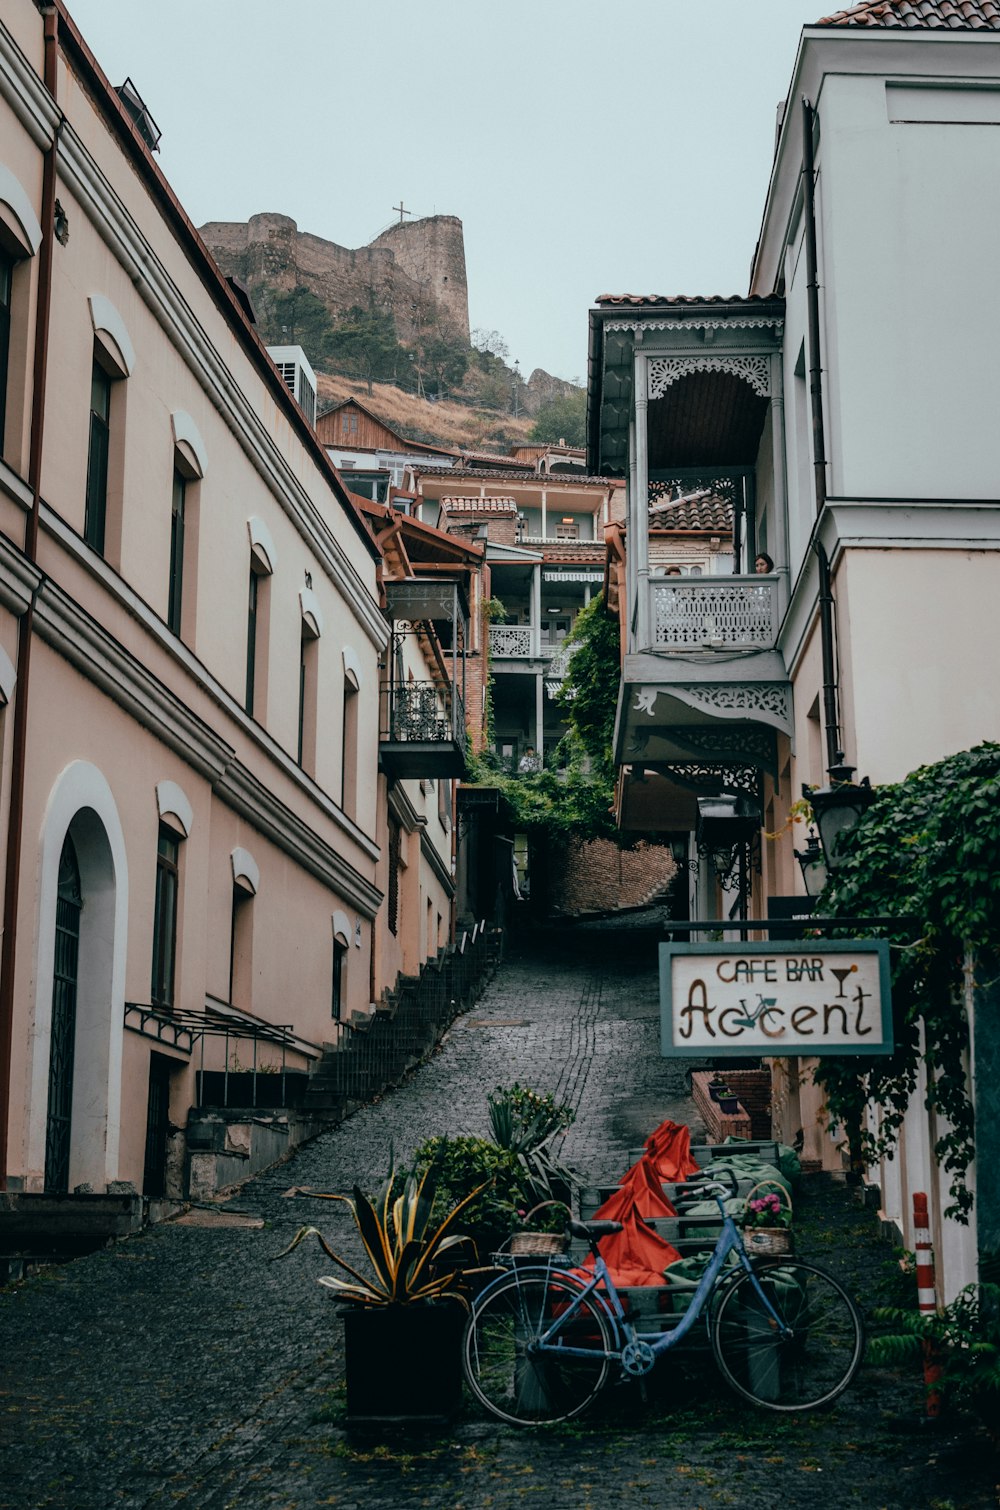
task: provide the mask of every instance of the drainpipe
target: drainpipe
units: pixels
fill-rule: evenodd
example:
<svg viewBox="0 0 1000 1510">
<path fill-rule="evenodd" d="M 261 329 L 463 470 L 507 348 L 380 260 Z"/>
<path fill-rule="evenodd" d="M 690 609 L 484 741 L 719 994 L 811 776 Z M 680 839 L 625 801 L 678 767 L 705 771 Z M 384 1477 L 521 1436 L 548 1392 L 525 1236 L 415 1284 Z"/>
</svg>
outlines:
<svg viewBox="0 0 1000 1510">
<path fill-rule="evenodd" d="M 3 916 L 3 946 L 0 958 L 0 1189 L 7 1189 L 9 1106 L 20 871 L 24 815 L 23 811 L 27 752 L 27 721 L 33 622 L 36 591 L 19 623 L 12 739 L 12 760 Z M 29 563 L 36 563 L 40 510 L 40 492 L 51 295 L 58 125 L 44 157 L 41 211 L 42 242 L 39 249 L 37 304 L 33 360 L 31 421 L 28 481 L 33 496 L 25 528 L 24 554 Z M 52 4 L 41 7 L 44 31 L 43 83 L 56 103 L 58 48 L 58 13 Z"/>
<path fill-rule="evenodd" d="M 825 439 L 824 428 L 816 222 L 814 153 L 813 145 L 815 113 L 809 99 L 802 97 L 803 148 L 804 227 L 806 258 L 810 398 L 812 423 L 812 447 L 817 519 L 821 516 L 827 502 Z M 828 768 L 839 764 L 840 736 L 833 601 L 829 559 L 819 537 L 814 532 L 813 545 L 819 568 L 819 610 L 822 664 L 824 724 Z"/>
</svg>

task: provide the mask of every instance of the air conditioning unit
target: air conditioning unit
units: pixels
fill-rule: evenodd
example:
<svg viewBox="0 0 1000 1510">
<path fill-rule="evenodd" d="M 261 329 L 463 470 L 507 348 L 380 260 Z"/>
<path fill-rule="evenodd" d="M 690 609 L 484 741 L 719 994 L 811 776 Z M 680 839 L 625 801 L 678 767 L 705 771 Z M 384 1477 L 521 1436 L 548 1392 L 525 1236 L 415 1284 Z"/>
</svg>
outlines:
<svg viewBox="0 0 1000 1510">
<path fill-rule="evenodd" d="M 315 374 L 300 346 L 269 346 L 267 350 L 287 387 L 296 399 L 311 426 L 315 427 L 317 383 Z"/>
</svg>

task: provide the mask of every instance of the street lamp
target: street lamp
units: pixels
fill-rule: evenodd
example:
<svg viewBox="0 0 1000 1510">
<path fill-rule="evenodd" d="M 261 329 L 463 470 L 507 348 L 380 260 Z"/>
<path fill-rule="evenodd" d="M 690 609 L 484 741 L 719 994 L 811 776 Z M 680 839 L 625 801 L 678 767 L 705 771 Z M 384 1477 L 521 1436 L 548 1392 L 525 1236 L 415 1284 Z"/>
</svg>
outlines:
<svg viewBox="0 0 1000 1510">
<path fill-rule="evenodd" d="M 814 898 L 820 895 L 826 885 L 828 872 L 826 862 L 818 835 L 813 831 L 808 836 L 805 852 L 793 851 L 800 866 L 807 897 Z"/>
<path fill-rule="evenodd" d="M 811 805 L 827 870 L 832 874 L 837 868 L 840 858 L 838 851 L 841 835 L 852 830 L 856 827 L 875 796 L 867 776 L 858 784 L 852 780 L 855 768 L 844 763 L 844 752 L 837 751 L 835 764 L 828 768 L 828 785 L 813 790 L 804 785 L 802 794 Z"/>
<path fill-rule="evenodd" d="M 732 870 L 740 845 L 749 844 L 761 825 L 760 810 L 751 797 L 741 793 L 702 797 L 697 800 L 698 814 L 696 836 L 698 851 L 703 854 L 711 854 L 716 873 L 722 880 Z"/>
</svg>

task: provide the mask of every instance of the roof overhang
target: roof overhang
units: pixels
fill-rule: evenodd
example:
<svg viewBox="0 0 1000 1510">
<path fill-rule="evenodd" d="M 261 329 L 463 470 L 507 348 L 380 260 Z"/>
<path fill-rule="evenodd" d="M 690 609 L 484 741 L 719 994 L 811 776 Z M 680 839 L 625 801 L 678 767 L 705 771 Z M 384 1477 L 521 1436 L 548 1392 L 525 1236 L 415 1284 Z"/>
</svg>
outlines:
<svg viewBox="0 0 1000 1510">
<path fill-rule="evenodd" d="M 767 362 L 771 353 L 780 349 L 785 301 L 775 297 L 690 299 L 653 296 L 603 296 L 590 314 L 590 345 L 588 363 L 588 470 L 593 474 L 624 477 L 628 470 L 629 428 L 635 409 L 633 390 L 636 352 L 639 348 L 656 363 L 647 411 L 650 474 L 691 467 L 753 465 L 765 417 L 770 378 Z"/>
</svg>

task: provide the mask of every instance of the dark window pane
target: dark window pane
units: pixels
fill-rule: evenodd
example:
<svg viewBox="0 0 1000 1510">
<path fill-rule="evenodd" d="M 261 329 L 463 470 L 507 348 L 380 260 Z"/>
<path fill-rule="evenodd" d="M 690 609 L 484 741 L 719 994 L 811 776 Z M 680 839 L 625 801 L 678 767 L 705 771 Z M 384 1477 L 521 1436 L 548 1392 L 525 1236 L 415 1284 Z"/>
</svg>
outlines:
<svg viewBox="0 0 1000 1510">
<path fill-rule="evenodd" d="M 332 1019 L 339 1021 L 342 1016 L 344 963 L 347 951 L 339 941 L 335 940 L 333 948 L 332 1009 Z"/>
<path fill-rule="evenodd" d="M 0 250 L 0 454 L 3 449 L 8 371 L 11 312 L 11 295 L 14 262 L 6 253 Z"/>
<path fill-rule="evenodd" d="M 167 623 L 174 634 L 180 635 L 183 579 L 185 482 L 183 475 L 174 471 L 171 517 L 170 556 Z"/>
<path fill-rule="evenodd" d="M 161 828 L 159 833 L 154 904 L 154 929 L 151 983 L 151 1000 L 154 1005 L 173 1006 L 177 915 L 179 840 L 169 830 Z"/>
<path fill-rule="evenodd" d="M 259 582 L 257 574 L 251 568 L 249 585 L 248 608 L 247 652 L 245 710 L 252 716 L 254 711 L 254 700 Z"/>
<path fill-rule="evenodd" d="M 110 434 L 109 425 L 111 380 L 95 360 L 93 365 L 89 447 L 84 534 L 87 544 L 103 555 L 105 544 L 109 444 Z"/>
</svg>

